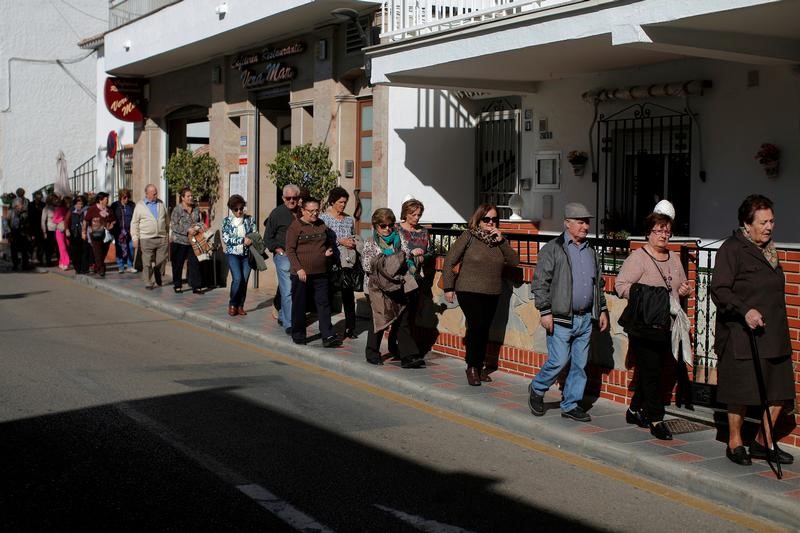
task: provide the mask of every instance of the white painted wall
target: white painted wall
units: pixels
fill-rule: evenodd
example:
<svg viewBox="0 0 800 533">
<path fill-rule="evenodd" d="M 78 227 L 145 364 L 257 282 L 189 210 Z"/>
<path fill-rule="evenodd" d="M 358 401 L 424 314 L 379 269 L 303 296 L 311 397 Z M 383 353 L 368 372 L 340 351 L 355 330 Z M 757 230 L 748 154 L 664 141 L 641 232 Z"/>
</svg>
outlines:
<svg viewBox="0 0 800 533">
<path fill-rule="evenodd" d="M 112 131 L 117 131 L 119 145 L 132 145 L 134 141 L 134 123 L 121 121 L 113 116 L 107 109 L 104 97 L 104 87 L 107 76 L 105 66 L 104 50 L 101 46 L 96 56 L 96 86 L 97 100 L 95 112 L 95 145 L 96 167 L 98 171 L 98 190 L 111 191 L 110 184 L 104 182 L 110 169 L 106 168 L 112 163 L 108 159 L 106 150 L 108 134 Z"/>
<path fill-rule="evenodd" d="M 539 118 L 546 117 L 554 137 L 550 140 L 540 140 L 537 132 L 523 134 L 523 176 L 533 176 L 530 155 L 540 150 L 558 150 L 564 158 L 571 149 L 589 152 L 588 130 L 593 118 L 593 106 L 581 100 L 581 94 L 589 89 L 621 87 L 697 79 L 710 79 L 715 86 L 703 96 L 692 97 L 689 101 L 699 120 L 700 129 L 693 132 L 694 151 L 692 157 L 691 206 L 692 235 L 705 238 L 719 238 L 729 234 L 736 224 L 736 209 L 746 195 L 753 193 L 764 194 L 775 201 L 777 219 L 776 240 L 791 242 L 800 241 L 800 227 L 789 223 L 790 214 L 794 212 L 800 193 L 800 76 L 788 66 L 754 66 L 709 60 L 686 60 L 635 69 L 567 80 L 542 83 L 538 94 L 523 97 L 523 107 L 534 110 L 534 127 Z M 591 166 L 587 165 L 584 177 L 574 177 L 569 166 L 563 159 L 561 191 L 523 191 L 526 204 L 525 217 L 541 218 L 542 198 L 546 193 L 553 196 L 554 218 L 541 220 L 542 230 L 560 230 L 564 204 L 579 200 L 595 211 L 595 185 L 591 180 Z M 782 151 L 780 176 L 768 179 L 753 157 L 760 145 L 766 142 L 775 143 Z M 686 102 L 679 98 L 657 98 L 649 101 L 682 110 Z M 634 102 L 601 103 L 600 112 L 610 114 Z M 760 86 L 751 88 L 746 86 L 748 70 L 759 70 Z M 707 175 L 705 184 L 699 180 L 700 161 L 699 142 L 702 138 L 702 158 Z"/>
<path fill-rule="evenodd" d="M 95 100 L 98 94 L 95 85 L 95 62 L 92 51 L 79 49 L 78 40 L 103 32 L 106 26 L 108 1 L 104 0 L 71 0 L 70 4 L 45 0 L 27 0 L 23 2 L 6 2 L 0 20 L 0 192 L 12 191 L 21 186 L 29 192 L 55 181 L 57 151 L 64 150 L 69 171 L 96 153 L 94 146 Z M 88 56 L 81 61 L 61 67 L 51 61 L 57 59 L 68 60 Z M 52 62 L 40 63 L 13 60 L 9 65 L 9 58 L 44 59 Z"/>
<path fill-rule="evenodd" d="M 399 215 L 399 210 L 405 196 L 410 195 L 424 203 L 425 207 L 423 222 L 462 222 L 470 216 L 474 208 L 475 188 L 474 182 L 475 170 L 474 153 L 475 131 L 475 117 L 452 95 L 442 90 L 398 88 L 392 86 L 389 90 L 388 149 L 388 205 Z"/>
</svg>

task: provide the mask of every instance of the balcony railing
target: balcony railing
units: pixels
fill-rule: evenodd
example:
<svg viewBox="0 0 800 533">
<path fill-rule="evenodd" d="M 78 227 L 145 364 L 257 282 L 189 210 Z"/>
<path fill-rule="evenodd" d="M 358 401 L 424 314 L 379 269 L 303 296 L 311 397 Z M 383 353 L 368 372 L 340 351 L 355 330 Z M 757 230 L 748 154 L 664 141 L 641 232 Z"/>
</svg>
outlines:
<svg viewBox="0 0 800 533">
<path fill-rule="evenodd" d="M 395 41 L 446 30 L 486 21 L 523 13 L 529 13 L 587 1 L 588 0 L 384 0 L 382 7 L 382 31 L 381 38 Z"/>
<path fill-rule="evenodd" d="M 182 0 L 109 0 L 109 30 L 112 30 L 123 25 L 148 15 L 153 12 Z"/>
</svg>

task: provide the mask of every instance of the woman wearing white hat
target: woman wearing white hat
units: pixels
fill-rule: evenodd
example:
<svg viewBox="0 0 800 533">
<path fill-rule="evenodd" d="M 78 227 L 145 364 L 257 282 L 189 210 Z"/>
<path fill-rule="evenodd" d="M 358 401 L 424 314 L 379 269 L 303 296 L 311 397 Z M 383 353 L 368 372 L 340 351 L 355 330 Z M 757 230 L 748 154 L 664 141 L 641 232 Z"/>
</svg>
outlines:
<svg viewBox="0 0 800 533">
<path fill-rule="evenodd" d="M 630 254 L 623 264 L 616 281 L 616 291 L 619 296 L 629 300 L 627 309 L 619 319 L 629 337 L 629 348 L 635 356 L 636 364 L 635 382 L 636 388 L 626 415 L 626 422 L 649 428 L 652 435 L 663 440 L 672 440 L 672 432 L 662 421 L 665 413 L 661 383 L 662 371 L 662 359 L 667 353 L 678 359 L 678 349 L 674 342 L 672 332 L 675 328 L 689 326 L 678 299 L 690 295 L 691 287 L 677 253 L 672 253 L 668 247 L 675 211 L 671 203 L 663 199 L 645 220 L 647 243 Z M 684 352 L 690 347 L 683 345 Z"/>
</svg>

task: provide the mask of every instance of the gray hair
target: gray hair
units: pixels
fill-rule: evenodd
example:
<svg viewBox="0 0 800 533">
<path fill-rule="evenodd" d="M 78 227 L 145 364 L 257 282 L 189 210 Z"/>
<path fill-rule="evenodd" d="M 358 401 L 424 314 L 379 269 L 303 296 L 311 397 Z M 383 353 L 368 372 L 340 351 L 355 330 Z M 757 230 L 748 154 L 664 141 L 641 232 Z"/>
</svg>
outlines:
<svg viewBox="0 0 800 533">
<path fill-rule="evenodd" d="M 299 195 L 301 191 L 299 186 L 295 184 L 288 184 L 283 187 L 282 193 L 285 197 L 288 191 L 289 192 L 294 192 L 298 194 Z"/>
</svg>

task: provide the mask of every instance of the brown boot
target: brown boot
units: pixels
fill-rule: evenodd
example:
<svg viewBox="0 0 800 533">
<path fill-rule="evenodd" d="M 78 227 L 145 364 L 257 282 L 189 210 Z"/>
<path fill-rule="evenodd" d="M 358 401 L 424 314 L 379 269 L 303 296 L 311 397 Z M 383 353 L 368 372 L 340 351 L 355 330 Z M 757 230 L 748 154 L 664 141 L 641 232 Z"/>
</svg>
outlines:
<svg viewBox="0 0 800 533">
<path fill-rule="evenodd" d="M 237 314 L 242 316 L 247 315 L 247 313 L 244 309 L 243 307 L 238 307 L 237 312 Z"/>
<path fill-rule="evenodd" d="M 236 306 L 229 306 L 228 310 L 228 314 L 231 316 L 237 316 L 238 313 L 237 308 Z"/>
<path fill-rule="evenodd" d="M 468 367 L 466 370 L 467 380 L 469 385 L 474 386 L 481 386 L 480 372 L 477 367 Z"/>
<path fill-rule="evenodd" d="M 490 372 L 487 368 L 483 368 L 480 373 L 480 381 L 485 382 L 492 382 L 493 380 L 489 374 Z"/>
</svg>

